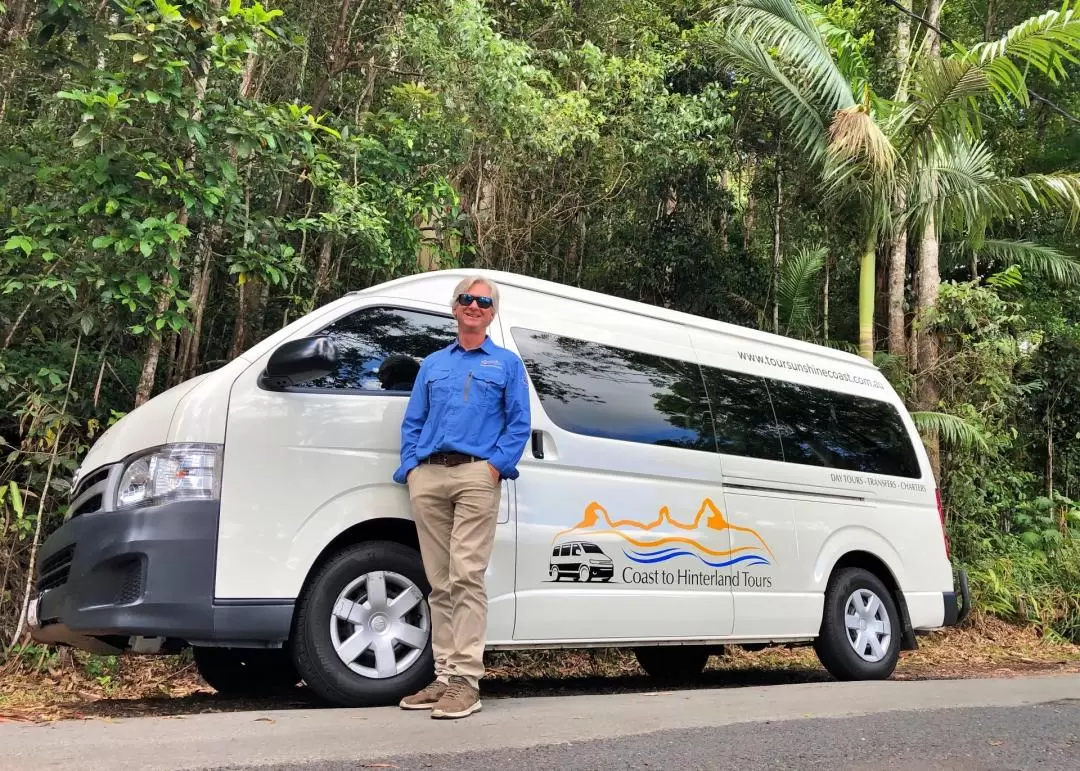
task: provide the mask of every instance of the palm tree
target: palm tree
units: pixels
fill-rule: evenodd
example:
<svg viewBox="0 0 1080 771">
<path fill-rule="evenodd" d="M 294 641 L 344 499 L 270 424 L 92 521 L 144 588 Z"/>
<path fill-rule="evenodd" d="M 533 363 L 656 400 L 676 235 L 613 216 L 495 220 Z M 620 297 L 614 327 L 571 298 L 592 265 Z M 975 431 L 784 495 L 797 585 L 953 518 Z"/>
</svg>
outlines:
<svg viewBox="0 0 1080 771">
<path fill-rule="evenodd" d="M 876 245 L 880 233 L 889 227 L 891 192 L 894 186 L 897 156 L 892 143 L 880 124 L 881 109 L 890 107 L 869 86 L 869 70 L 848 33 L 829 24 L 820 10 L 785 0 L 750 0 L 720 8 L 716 16 L 719 26 L 715 47 L 722 61 L 739 74 L 762 88 L 772 109 L 780 116 L 794 148 L 822 175 L 821 192 L 830 200 L 855 199 L 862 214 L 859 313 L 859 349 L 862 356 L 873 360 L 873 324 Z"/>
<path fill-rule="evenodd" d="M 859 352 L 873 360 L 875 256 L 879 236 L 910 228 L 921 241 L 932 240 L 922 256 L 933 264 L 921 266 L 930 280 L 920 282 L 920 307 L 932 307 L 938 284 L 938 225 L 982 229 L 993 219 L 1004 219 L 1033 209 L 1061 208 L 1080 212 L 1080 176 L 1068 174 L 1002 180 L 989 171 L 990 152 L 978 142 L 982 132 L 978 110 L 980 100 L 1028 105 L 1026 78 L 1018 63 L 1055 78 L 1064 76 L 1063 61 L 1077 61 L 1072 52 L 1080 51 L 1080 4 L 1036 16 L 1013 28 L 1000 40 L 964 49 L 954 43 L 947 57 L 924 57 L 913 64 L 911 103 L 887 100 L 872 92 L 867 69 L 850 34 L 828 22 L 818 5 L 794 0 L 739 0 L 718 10 L 716 49 L 722 61 L 763 90 L 767 101 L 783 121 L 791 142 L 821 175 L 821 193 L 829 199 L 855 199 L 862 210 L 859 309 Z M 1073 275 L 1060 252 L 999 248 L 998 254 L 1021 256 L 1031 265 L 1048 267 L 1058 276 Z M 965 186 L 938 178 L 939 173 L 963 178 L 964 163 L 976 162 Z M 904 211 L 895 211 L 896 201 L 908 201 Z M 952 193 L 960 195 L 958 209 L 949 200 Z M 943 221 L 946 207 L 955 216 Z"/>
</svg>

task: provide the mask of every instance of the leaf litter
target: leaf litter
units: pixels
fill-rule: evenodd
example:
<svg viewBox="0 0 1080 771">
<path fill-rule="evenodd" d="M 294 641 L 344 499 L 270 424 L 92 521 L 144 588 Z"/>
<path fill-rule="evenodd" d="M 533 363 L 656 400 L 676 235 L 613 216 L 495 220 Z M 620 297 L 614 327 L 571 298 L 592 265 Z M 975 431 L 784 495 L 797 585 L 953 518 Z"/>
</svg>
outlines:
<svg viewBox="0 0 1080 771">
<path fill-rule="evenodd" d="M 0 724 L 38 724 L 66 720 L 104 720 L 148 716 L 177 719 L 200 713 L 313 709 L 322 706 L 306 688 L 298 687 L 275 697 L 252 699 L 227 698 L 214 693 L 184 657 L 123 657 L 113 660 L 108 676 L 96 674 L 94 657 L 80 652 L 66 652 L 60 662 L 40 669 L 17 658 L 0 665 Z M 919 637 L 919 650 L 904 652 L 892 679 L 899 680 L 993 678 L 1080 673 L 1080 646 L 1049 639 L 1033 628 L 1013 626 L 984 616 L 958 629 L 948 629 Z M 488 675 L 485 679 L 485 695 L 492 698 L 591 693 L 657 693 L 659 684 L 644 674 L 631 651 L 614 649 L 491 652 L 487 656 Z M 731 645 L 720 655 L 713 656 L 705 672 L 686 688 L 720 688 L 831 681 L 810 647 L 775 647 L 753 652 Z M 273 718 L 261 716 L 254 721 L 273 724 Z"/>
</svg>

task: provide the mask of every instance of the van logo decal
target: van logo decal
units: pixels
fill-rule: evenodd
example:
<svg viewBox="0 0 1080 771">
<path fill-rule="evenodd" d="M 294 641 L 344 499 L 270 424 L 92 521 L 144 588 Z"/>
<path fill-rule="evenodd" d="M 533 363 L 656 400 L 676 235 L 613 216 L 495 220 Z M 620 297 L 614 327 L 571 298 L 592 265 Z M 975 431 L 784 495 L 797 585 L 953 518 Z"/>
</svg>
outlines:
<svg viewBox="0 0 1080 771">
<path fill-rule="evenodd" d="M 625 558 L 636 565 L 653 566 L 682 558 L 691 558 L 702 568 L 720 569 L 735 566 L 744 568 L 771 565 L 776 557 L 765 540 L 756 530 L 731 524 L 712 500 L 705 498 L 692 521 L 685 522 L 674 517 L 667 506 L 661 507 L 656 520 L 644 522 L 628 519 L 614 520 L 605 508 L 595 501 L 586 507 L 582 520 L 574 526 L 559 532 L 553 538 L 549 571 L 551 580 L 557 581 L 564 577 L 578 581 L 611 580 L 618 575 L 636 583 L 650 583 L 642 580 L 639 567 L 627 566 L 620 573 L 603 547 L 619 550 Z M 738 574 L 726 575 L 715 574 L 709 580 L 690 576 L 691 571 L 679 570 L 669 582 L 658 576 L 656 583 L 740 586 Z M 686 580 L 678 580 L 685 572 Z"/>
</svg>

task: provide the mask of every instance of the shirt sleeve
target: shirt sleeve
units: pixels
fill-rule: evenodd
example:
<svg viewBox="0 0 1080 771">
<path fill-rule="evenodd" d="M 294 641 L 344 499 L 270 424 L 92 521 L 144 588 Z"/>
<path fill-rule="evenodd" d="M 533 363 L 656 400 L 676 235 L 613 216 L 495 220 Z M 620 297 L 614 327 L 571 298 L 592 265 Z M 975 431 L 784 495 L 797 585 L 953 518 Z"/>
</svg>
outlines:
<svg viewBox="0 0 1080 771">
<path fill-rule="evenodd" d="M 426 387 L 428 368 L 422 365 L 411 392 L 401 428 L 400 465 L 393 477 L 396 482 L 404 484 L 409 472 L 419 464 L 416 455 L 417 445 L 429 410 L 428 391 Z"/>
<path fill-rule="evenodd" d="M 508 379 L 505 400 L 505 409 L 506 421 L 505 428 L 496 445 L 496 449 L 489 461 L 499 472 L 502 478 L 516 479 L 518 475 L 516 465 L 523 453 L 529 438 L 531 429 L 531 417 L 527 374 L 523 362 L 514 355 L 511 375 Z"/>
</svg>

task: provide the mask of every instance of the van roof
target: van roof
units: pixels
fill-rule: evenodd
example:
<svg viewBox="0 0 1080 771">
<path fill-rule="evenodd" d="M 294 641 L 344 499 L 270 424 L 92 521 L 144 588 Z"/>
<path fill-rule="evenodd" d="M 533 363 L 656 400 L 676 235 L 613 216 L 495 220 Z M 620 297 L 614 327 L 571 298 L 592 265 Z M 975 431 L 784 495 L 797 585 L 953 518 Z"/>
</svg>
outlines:
<svg viewBox="0 0 1080 771">
<path fill-rule="evenodd" d="M 551 281 L 509 272 L 481 268 L 471 269 L 458 268 L 418 273 L 385 282 L 350 294 L 380 294 L 389 289 L 420 282 L 439 276 L 464 278 L 472 276 L 487 276 L 502 286 L 511 286 L 550 295 L 567 298 L 594 305 L 737 337 L 845 362 L 852 365 L 877 370 L 876 366 L 862 357 L 845 351 L 784 336 L 644 303 Z"/>
</svg>

